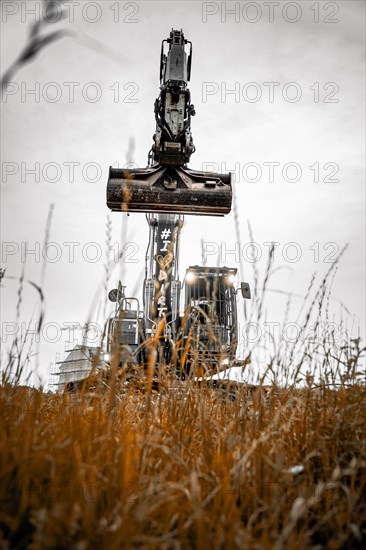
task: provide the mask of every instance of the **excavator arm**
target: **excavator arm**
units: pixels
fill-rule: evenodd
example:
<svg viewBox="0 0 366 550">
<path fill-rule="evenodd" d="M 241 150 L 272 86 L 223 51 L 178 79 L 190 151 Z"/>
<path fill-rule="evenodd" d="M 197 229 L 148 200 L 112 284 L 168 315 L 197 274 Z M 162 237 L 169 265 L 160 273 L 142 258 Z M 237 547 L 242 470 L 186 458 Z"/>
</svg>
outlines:
<svg viewBox="0 0 366 550">
<path fill-rule="evenodd" d="M 156 131 L 153 137 L 154 141 L 151 152 L 154 161 L 163 165 L 174 166 L 182 166 L 189 162 L 191 154 L 195 151 L 191 131 L 191 116 L 195 115 L 194 105 L 191 104 L 190 92 L 187 86 L 190 79 L 192 52 L 192 43 L 185 39 L 182 31 L 172 30 L 168 39 L 162 41 L 160 65 L 160 94 L 155 102 L 154 109 L 156 124 Z M 185 48 L 186 44 L 190 44 L 190 49 L 188 55 Z M 165 44 L 169 45 L 169 49 L 165 53 Z"/>
<path fill-rule="evenodd" d="M 162 42 L 160 65 L 160 93 L 155 102 L 154 108 L 156 127 L 146 168 L 130 169 L 110 168 L 107 190 L 107 205 L 113 211 L 188 214 L 222 216 L 230 213 L 232 200 L 231 174 L 220 174 L 189 169 L 187 164 L 195 150 L 191 130 L 191 118 L 195 113 L 188 87 L 191 72 L 192 44 L 184 38 L 183 30 L 172 30 L 169 38 Z"/>
</svg>

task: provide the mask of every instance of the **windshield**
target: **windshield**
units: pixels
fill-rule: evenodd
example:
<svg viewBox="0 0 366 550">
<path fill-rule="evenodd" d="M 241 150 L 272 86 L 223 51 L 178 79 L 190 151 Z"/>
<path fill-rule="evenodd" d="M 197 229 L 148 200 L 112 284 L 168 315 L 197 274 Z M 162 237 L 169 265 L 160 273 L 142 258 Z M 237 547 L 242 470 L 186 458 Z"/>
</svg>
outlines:
<svg viewBox="0 0 366 550">
<path fill-rule="evenodd" d="M 199 307 L 202 311 L 200 314 L 200 322 L 207 322 L 207 317 L 215 323 L 227 327 L 231 327 L 235 322 L 235 291 L 232 286 L 227 284 L 223 277 L 207 277 L 199 278 L 192 284 L 186 286 L 186 307 Z"/>
</svg>

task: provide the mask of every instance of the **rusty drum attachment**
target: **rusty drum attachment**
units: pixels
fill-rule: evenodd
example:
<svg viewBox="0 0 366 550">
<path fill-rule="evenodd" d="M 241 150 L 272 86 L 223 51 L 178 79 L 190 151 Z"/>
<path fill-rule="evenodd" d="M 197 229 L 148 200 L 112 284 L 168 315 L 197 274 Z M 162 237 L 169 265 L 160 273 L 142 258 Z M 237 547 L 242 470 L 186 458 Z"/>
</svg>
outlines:
<svg viewBox="0 0 366 550">
<path fill-rule="evenodd" d="M 222 174 L 196 171 L 181 167 L 170 167 L 158 165 L 152 168 L 136 169 L 123 169 L 110 167 L 107 189 L 107 205 L 112 211 L 165 213 L 222 216 L 230 213 L 232 200 L 231 174 Z"/>
</svg>

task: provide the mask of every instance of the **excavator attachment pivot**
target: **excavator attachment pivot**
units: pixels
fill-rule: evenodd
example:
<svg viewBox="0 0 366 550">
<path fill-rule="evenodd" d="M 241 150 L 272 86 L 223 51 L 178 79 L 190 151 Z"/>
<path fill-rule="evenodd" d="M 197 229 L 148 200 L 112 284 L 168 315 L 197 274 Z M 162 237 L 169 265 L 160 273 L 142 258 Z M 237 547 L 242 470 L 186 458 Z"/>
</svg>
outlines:
<svg viewBox="0 0 366 550">
<path fill-rule="evenodd" d="M 195 171 L 184 167 L 164 166 L 158 165 L 150 168 L 136 169 L 128 169 L 110 168 L 107 190 L 107 206 L 113 211 L 188 214 L 222 216 L 230 212 L 232 200 L 231 174 L 223 174 Z"/>
</svg>

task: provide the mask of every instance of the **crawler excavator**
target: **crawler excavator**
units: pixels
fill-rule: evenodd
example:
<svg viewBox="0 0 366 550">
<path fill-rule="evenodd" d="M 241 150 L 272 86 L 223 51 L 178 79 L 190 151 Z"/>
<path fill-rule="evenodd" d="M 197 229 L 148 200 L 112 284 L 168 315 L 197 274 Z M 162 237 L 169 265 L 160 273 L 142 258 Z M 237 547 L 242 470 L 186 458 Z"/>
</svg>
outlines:
<svg viewBox="0 0 366 550">
<path fill-rule="evenodd" d="M 209 373 L 226 368 L 235 361 L 238 337 L 237 311 L 235 282 L 237 269 L 191 266 L 186 271 L 183 286 L 179 279 L 179 234 L 184 222 L 184 215 L 224 216 L 230 212 L 232 200 L 231 174 L 222 174 L 192 170 L 187 166 L 195 150 L 191 130 L 191 118 L 196 114 L 188 86 L 191 77 L 192 43 L 184 38 L 183 30 L 172 30 L 168 39 L 162 41 L 160 59 L 160 93 L 154 104 L 156 128 L 153 138 L 153 144 L 148 156 L 148 167 L 143 169 L 110 169 L 107 187 L 107 205 L 114 212 L 145 212 L 149 230 L 149 241 L 147 247 L 142 309 L 137 299 L 126 297 L 122 285 L 110 292 L 109 297 L 117 305 L 108 323 L 107 338 L 107 357 L 119 353 L 120 362 L 132 361 L 138 363 L 146 361 L 150 342 L 158 336 L 159 360 L 169 364 L 173 359 L 180 375 L 199 371 Z M 250 289 L 248 283 L 241 283 L 240 289 L 244 298 L 250 298 Z M 182 286 L 185 287 L 184 306 L 180 307 Z"/>
<path fill-rule="evenodd" d="M 188 86 L 191 77 L 192 43 L 184 38 L 183 30 L 172 30 L 168 39 L 162 41 L 160 59 L 160 93 L 154 104 L 156 127 L 146 169 L 110 168 L 107 186 L 107 205 L 112 212 L 145 213 L 149 231 L 149 237 L 146 255 L 142 307 L 138 299 L 126 296 L 124 287 L 120 281 L 117 288 L 109 291 L 109 299 L 116 305 L 107 323 L 105 350 L 101 351 L 81 346 L 72 349 L 65 361 L 61 362 L 60 372 L 66 372 L 63 385 L 73 380 L 66 374 L 76 368 L 79 380 L 84 377 L 85 365 L 90 365 L 99 355 L 105 368 L 116 356 L 118 363 L 129 366 L 147 364 L 152 342 L 158 351 L 156 365 L 172 366 L 178 377 L 182 377 L 208 374 L 222 370 L 234 364 L 238 341 L 236 268 L 191 266 L 186 270 L 183 285 L 179 278 L 179 238 L 185 215 L 224 216 L 230 212 L 232 200 L 231 175 L 192 170 L 187 166 L 195 150 L 191 130 L 191 118 L 196 114 Z M 241 283 L 240 290 L 243 298 L 250 298 L 250 289 L 248 283 Z M 185 288 L 184 299 L 180 292 Z"/>
</svg>

